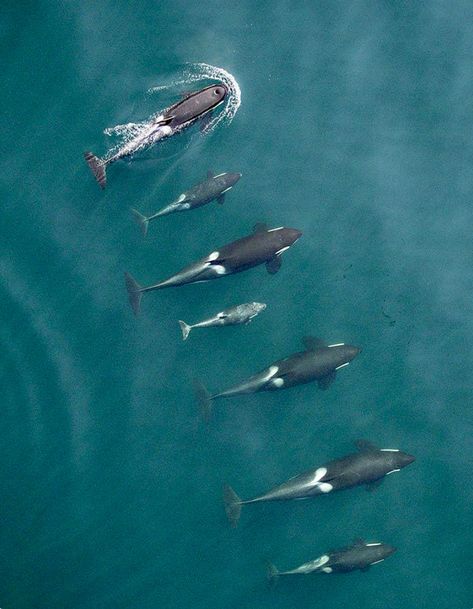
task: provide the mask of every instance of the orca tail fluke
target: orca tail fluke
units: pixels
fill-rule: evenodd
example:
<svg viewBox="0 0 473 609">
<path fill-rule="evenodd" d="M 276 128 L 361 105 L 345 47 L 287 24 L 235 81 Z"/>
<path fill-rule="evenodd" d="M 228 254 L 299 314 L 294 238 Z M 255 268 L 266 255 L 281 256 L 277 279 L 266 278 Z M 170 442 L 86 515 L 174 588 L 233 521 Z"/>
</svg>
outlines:
<svg viewBox="0 0 473 609">
<path fill-rule="evenodd" d="M 223 492 L 223 497 L 226 515 L 232 527 L 236 527 L 238 523 L 241 513 L 241 509 L 242 503 L 240 498 L 235 492 L 229 485 L 225 485 Z"/>
<path fill-rule="evenodd" d="M 269 561 L 267 561 L 266 564 L 266 568 L 267 580 L 270 585 L 275 585 L 278 579 L 279 575 L 279 571 L 275 565 Z"/>
<path fill-rule="evenodd" d="M 212 406 L 212 396 L 203 384 L 203 383 L 198 380 L 194 380 L 194 390 L 197 401 L 199 406 L 202 419 L 207 422 L 211 419 Z"/>
<path fill-rule="evenodd" d="M 143 215 L 135 209 L 132 208 L 131 210 L 134 218 L 141 230 L 143 236 L 144 238 L 147 234 L 149 223 L 149 219 Z"/>
<path fill-rule="evenodd" d="M 95 178 L 102 190 L 106 187 L 106 165 L 104 161 L 96 156 L 90 152 L 85 152 L 84 157 Z"/>
<path fill-rule="evenodd" d="M 185 322 L 181 320 L 179 320 L 179 324 L 182 332 L 183 339 L 184 341 L 187 339 L 192 328 L 190 325 Z"/>
<path fill-rule="evenodd" d="M 136 281 L 129 273 L 125 272 L 125 281 L 129 299 L 129 301 L 135 315 L 136 317 L 140 311 L 140 307 L 142 296 L 142 288 Z"/>
</svg>

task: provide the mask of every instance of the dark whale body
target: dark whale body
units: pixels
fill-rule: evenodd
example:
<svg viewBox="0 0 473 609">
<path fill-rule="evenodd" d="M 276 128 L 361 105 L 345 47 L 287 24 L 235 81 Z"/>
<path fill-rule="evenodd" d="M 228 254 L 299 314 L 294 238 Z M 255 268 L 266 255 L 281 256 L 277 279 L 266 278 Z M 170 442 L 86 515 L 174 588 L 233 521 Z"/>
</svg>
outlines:
<svg viewBox="0 0 473 609">
<path fill-rule="evenodd" d="M 231 487 L 225 485 L 224 492 L 224 499 L 227 516 L 232 525 L 236 527 L 240 514 L 242 505 L 271 501 L 280 501 L 309 498 L 318 495 L 346 489 L 362 485 L 366 485 L 368 489 L 373 490 L 378 486 L 385 476 L 398 471 L 414 461 L 414 457 L 397 449 L 381 449 L 366 441 L 360 440 L 356 443 L 359 449 L 356 453 L 331 461 L 321 467 L 304 472 L 275 487 L 262 495 L 246 500 L 241 500 Z"/>
<path fill-rule="evenodd" d="M 223 102 L 228 92 L 227 88 L 224 84 L 218 83 L 192 93 L 168 108 L 161 114 L 144 127 L 137 135 L 127 142 L 110 158 L 101 159 L 90 152 L 85 152 L 84 157 L 99 185 L 103 190 L 106 185 L 106 167 L 116 161 L 130 156 L 146 147 L 150 147 L 158 141 L 176 134 L 189 127 L 198 120 L 205 117 Z"/>
<path fill-rule="evenodd" d="M 374 542 L 368 543 L 361 539 L 357 539 L 349 546 L 334 550 L 329 551 L 312 561 L 305 563 L 294 569 L 284 571 L 280 571 L 272 564 L 268 564 L 268 578 L 274 582 L 279 576 L 300 575 L 305 575 L 313 573 L 346 573 L 357 570 L 366 571 L 373 565 L 382 562 L 396 551 L 396 548 L 390 545 L 378 542 Z"/>
<path fill-rule="evenodd" d="M 257 225 L 254 232 L 250 235 L 226 245 L 212 252 L 204 258 L 186 267 L 176 274 L 156 284 L 145 287 L 141 287 L 129 273 L 125 273 L 125 280 L 130 302 L 136 316 L 139 312 L 142 295 L 146 292 L 161 289 L 206 281 L 241 272 L 264 263 L 269 273 L 274 273 L 278 271 L 281 265 L 281 255 L 285 251 L 299 239 L 302 233 L 296 229 L 282 227 L 270 229 L 263 225 Z"/>
</svg>

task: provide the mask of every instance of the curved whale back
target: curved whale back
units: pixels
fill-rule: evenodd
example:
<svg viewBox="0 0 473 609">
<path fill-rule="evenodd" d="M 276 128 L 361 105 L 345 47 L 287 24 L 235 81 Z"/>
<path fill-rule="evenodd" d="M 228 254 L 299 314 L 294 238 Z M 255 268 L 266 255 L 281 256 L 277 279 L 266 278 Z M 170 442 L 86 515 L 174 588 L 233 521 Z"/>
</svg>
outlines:
<svg viewBox="0 0 473 609">
<path fill-rule="evenodd" d="M 178 127 L 196 119 L 202 116 L 223 102 L 228 92 L 227 87 L 221 83 L 216 85 L 212 85 L 201 90 L 191 94 L 184 99 L 171 106 L 164 114 L 164 119 L 171 119 L 167 124 L 172 128 Z"/>
<path fill-rule="evenodd" d="M 219 263 L 224 265 L 228 272 L 239 272 L 266 262 L 271 259 L 283 250 L 294 244 L 301 235 L 300 230 L 282 227 L 281 228 L 266 230 L 255 233 L 224 246 L 219 249 Z"/>
</svg>

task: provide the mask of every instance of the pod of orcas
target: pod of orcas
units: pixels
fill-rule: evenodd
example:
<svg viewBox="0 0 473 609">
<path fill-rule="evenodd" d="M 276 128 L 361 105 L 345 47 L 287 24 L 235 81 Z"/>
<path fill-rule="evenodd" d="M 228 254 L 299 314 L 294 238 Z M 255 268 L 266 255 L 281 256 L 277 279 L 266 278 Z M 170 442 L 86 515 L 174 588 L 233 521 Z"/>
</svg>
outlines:
<svg viewBox="0 0 473 609">
<path fill-rule="evenodd" d="M 241 499 L 229 485 L 224 485 L 223 498 L 226 515 L 232 527 L 237 527 L 243 506 L 259 503 L 305 499 L 363 485 L 369 490 L 377 488 L 386 476 L 399 471 L 414 461 L 415 457 L 398 449 L 381 448 L 365 440 L 357 440 L 357 451 L 297 475 L 261 494 L 247 499 Z M 125 282 L 131 307 L 135 315 L 139 313 L 143 294 L 150 291 L 208 281 L 244 271 L 263 264 L 269 274 L 277 273 L 281 266 L 281 256 L 303 235 L 299 229 L 282 227 L 272 228 L 258 223 L 251 234 L 212 250 L 209 254 L 166 279 L 143 287 L 126 271 Z M 361 348 L 343 343 L 328 344 L 320 338 L 304 337 L 304 350 L 275 361 L 260 372 L 222 391 L 211 394 L 200 381 L 196 381 L 195 388 L 203 419 L 209 420 L 213 401 L 218 399 L 283 389 L 315 381 L 320 389 L 327 390 L 334 381 L 338 370 L 347 366 L 361 352 Z M 137 133 L 116 150 L 100 158 L 89 152 L 83 154 L 100 188 L 106 188 L 106 167 L 181 132 L 199 121 L 203 128 L 211 119 L 213 113 L 228 97 L 228 89 L 224 83 L 217 83 L 194 92 L 185 94 L 182 99 L 159 113 L 150 122 L 141 124 Z M 382 562 L 397 550 L 393 546 L 379 542 L 368 543 L 358 538 L 350 546 L 328 551 L 317 558 L 292 569 L 281 571 L 269 562 L 267 570 L 268 580 L 274 582 L 281 577 L 319 573 L 346 573 L 356 570 L 366 571 L 373 565 Z M 209 171 L 206 179 L 179 195 L 177 199 L 151 215 L 146 216 L 133 208 L 132 213 L 143 235 L 147 234 L 150 222 L 160 217 L 201 207 L 215 200 L 222 205 L 226 194 L 241 178 L 241 173 L 214 173 Z M 183 341 L 187 339 L 192 329 L 241 325 L 247 324 L 266 308 L 266 303 L 250 302 L 229 307 L 193 325 L 179 320 Z"/>
</svg>

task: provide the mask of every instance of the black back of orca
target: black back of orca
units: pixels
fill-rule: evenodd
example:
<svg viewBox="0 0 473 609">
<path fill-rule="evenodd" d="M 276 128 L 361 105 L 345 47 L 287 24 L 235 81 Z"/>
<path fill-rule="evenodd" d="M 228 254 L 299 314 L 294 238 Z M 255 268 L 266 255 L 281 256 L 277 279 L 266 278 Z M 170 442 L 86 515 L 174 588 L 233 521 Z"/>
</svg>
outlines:
<svg viewBox="0 0 473 609">
<path fill-rule="evenodd" d="M 378 543 L 369 545 L 361 541 L 349 547 L 333 551 L 329 554 L 330 558 L 326 566 L 330 567 L 334 573 L 346 573 L 355 570 L 362 570 L 367 569 L 370 565 L 383 560 L 395 552 L 395 548 L 386 544 Z"/>
<path fill-rule="evenodd" d="M 335 491 L 350 488 L 358 485 L 369 484 L 378 480 L 390 472 L 397 468 L 396 458 L 398 453 L 379 451 L 368 451 L 358 452 L 332 461 L 323 466 L 327 469 L 327 473 L 323 478 L 323 480 L 330 483 Z"/>
<path fill-rule="evenodd" d="M 222 84 L 212 85 L 201 90 L 191 94 L 181 101 L 175 104 L 168 109 L 164 115 L 165 118 L 173 117 L 169 124 L 172 128 L 180 126 L 191 121 L 195 120 L 217 106 L 224 100 L 228 92 L 226 87 Z"/>
<path fill-rule="evenodd" d="M 225 173 L 221 175 L 211 177 L 193 187 L 186 192 L 186 197 L 192 208 L 198 207 L 207 203 L 218 197 L 226 190 L 230 188 L 238 181 L 241 176 L 239 173 Z"/>
<path fill-rule="evenodd" d="M 322 347 L 312 351 L 306 351 L 297 353 L 276 362 L 273 365 L 278 367 L 277 377 L 283 378 L 285 388 L 314 381 L 326 377 L 338 367 L 351 360 L 360 349 L 349 345 L 338 345 L 331 347 Z M 268 384 L 268 389 L 275 389 L 278 388 Z"/>
<path fill-rule="evenodd" d="M 218 250 L 219 255 L 214 264 L 224 265 L 227 273 L 235 273 L 240 272 L 266 262 L 271 259 L 280 252 L 291 245 L 301 236 L 301 232 L 296 229 L 286 228 L 282 228 L 273 229 L 257 232 L 238 240 L 224 246 Z"/>
</svg>

